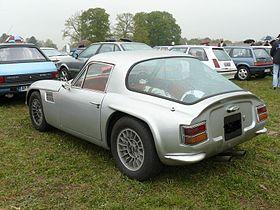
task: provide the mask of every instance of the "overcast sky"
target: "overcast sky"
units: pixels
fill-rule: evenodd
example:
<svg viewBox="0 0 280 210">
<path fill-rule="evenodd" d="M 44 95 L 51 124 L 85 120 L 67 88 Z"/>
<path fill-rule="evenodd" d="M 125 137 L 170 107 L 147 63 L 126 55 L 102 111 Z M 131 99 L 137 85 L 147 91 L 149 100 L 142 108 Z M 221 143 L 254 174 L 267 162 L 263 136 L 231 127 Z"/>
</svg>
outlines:
<svg viewBox="0 0 280 210">
<path fill-rule="evenodd" d="M 146 12 L 155 11 L 166 11 L 172 13 L 175 18 L 182 29 L 182 36 L 189 39 L 196 37 L 203 38 L 207 37 L 214 38 L 223 38 L 235 41 L 250 38 L 259 39 L 267 34 L 275 36 L 280 33 L 280 0 L 140 0 L 136 1 L 130 0 L 9 0 L 0 0 L 0 34 L 5 33 L 22 35 L 25 38 L 34 35 L 36 38 L 44 40 L 50 38 L 61 47 L 68 41 L 62 39 L 62 32 L 65 20 L 78 11 L 90 8 L 101 7 L 105 9 L 110 16 L 111 23 L 114 23 L 117 14 L 125 12 L 137 13 L 142 11 Z"/>
</svg>

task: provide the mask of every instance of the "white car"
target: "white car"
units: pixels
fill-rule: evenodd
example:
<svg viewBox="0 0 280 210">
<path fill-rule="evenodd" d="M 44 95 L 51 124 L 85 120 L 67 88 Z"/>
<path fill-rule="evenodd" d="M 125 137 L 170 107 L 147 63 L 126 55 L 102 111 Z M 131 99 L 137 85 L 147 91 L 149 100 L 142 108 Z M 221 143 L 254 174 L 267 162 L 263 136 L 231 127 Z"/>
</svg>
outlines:
<svg viewBox="0 0 280 210">
<path fill-rule="evenodd" d="M 233 61 L 223 48 L 214 46 L 189 45 L 177 45 L 179 46 L 174 46 L 170 51 L 186 53 L 198 58 L 205 64 L 211 68 L 216 70 L 216 71 L 224 76 L 229 79 L 234 79 L 235 76 L 237 72 L 237 69 Z"/>
<path fill-rule="evenodd" d="M 56 63 L 60 61 L 62 59 L 64 59 L 70 57 L 70 56 L 66 54 L 61 52 L 54 48 L 50 48 L 44 47 L 46 48 L 40 48 L 43 52 L 52 62 Z"/>
</svg>

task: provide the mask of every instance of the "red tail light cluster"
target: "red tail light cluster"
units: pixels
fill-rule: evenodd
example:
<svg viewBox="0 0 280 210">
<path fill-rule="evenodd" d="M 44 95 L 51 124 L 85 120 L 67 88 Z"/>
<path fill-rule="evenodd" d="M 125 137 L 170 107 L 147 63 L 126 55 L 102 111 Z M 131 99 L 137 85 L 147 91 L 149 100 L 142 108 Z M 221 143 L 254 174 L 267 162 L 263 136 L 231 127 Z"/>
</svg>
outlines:
<svg viewBox="0 0 280 210">
<path fill-rule="evenodd" d="M 51 75 L 52 80 L 53 79 L 57 77 L 58 72 L 52 72 Z"/>
<path fill-rule="evenodd" d="M 262 66 L 271 65 L 274 63 L 270 61 L 269 62 L 257 61 L 259 62 L 255 62 L 254 65 L 255 66 Z"/>
<path fill-rule="evenodd" d="M 184 143 L 187 144 L 191 145 L 193 144 L 197 144 L 208 139 L 208 137 L 206 131 L 207 131 L 206 126 L 206 122 L 203 122 L 201 123 L 189 126 L 182 126 L 182 134 Z"/>
<path fill-rule="evenodd" d="M 5 77 L 1 76 L 0 77 L 0 84 L 6 83 L 5 82 Z"/>
<path fill-rule="evenodd" d="M 258 122 L 260 122 L 264 121 L 268 118 L 268 114 L 267 109 L 265 105 L 262 105 L 257 107 L 257 112 Z"/>
<path fill-rule="evenodd" d="M 220 68 L 220 67 L 219 63 L 217 59 L 213 59 L 213 61 L 215 68 Z"/>
</svg>

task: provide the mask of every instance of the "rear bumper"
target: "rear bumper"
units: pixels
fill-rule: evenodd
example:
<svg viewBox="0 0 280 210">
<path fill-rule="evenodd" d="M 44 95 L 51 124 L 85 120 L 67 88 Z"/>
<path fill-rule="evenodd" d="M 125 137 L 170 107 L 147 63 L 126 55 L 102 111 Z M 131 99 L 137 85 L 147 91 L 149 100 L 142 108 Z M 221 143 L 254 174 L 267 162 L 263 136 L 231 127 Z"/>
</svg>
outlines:
<svg viewBox="0 0 280 210">
<path fill-rule="evenodd" d="M 0 88 L 0 96 L 10 93 L 23 93 L 27 92 L 27 90 L 25 91 L 20 91 L 19 88 L 22 87 L 28 86 L 28 87 L 33 83 L 29 82 L 27 83 L 13 84 L 9 84 L 1 85 Z"/>
<path fill-rule="evenodd" d="M 209 157 L 216 155 L 234 147 L 235 146 L 248 140 L 258 135 L 264 134 L 268 131 L 265 127 L 253 132 L 251 131 L 247 131 L 242 137 L 234 139 L 234 140 L 226 142 L 222 138 L 209 141 L 209 143 L 205 145 L 201 152 L 197 153 L 170 153 L 165 155 L 161 160 L 164 164 L 169 165 L 186 165 L 196 163 L 201 161 Z M 223 142 L 222 144 L 220 143 Z"/>
<path fill-rule="evenodd" d="M 222 75 L 228 79 L 234 79 L 237 72 L 237 69 L 233 69 L 231 70 L 225 70 L 227 71 L 223 70 L 217 70 L 218 73 Z"/>
<path fill-rule="evenodd" d="M 271 74 L 271 73 L 273 70 L 273 66 L 271 65 L 267 66 L 262 66 L 258 67 L 254 66 L 255 67 L 250 67 L 250 73 L 254 75 L 255 74 Z"/>
</svg>

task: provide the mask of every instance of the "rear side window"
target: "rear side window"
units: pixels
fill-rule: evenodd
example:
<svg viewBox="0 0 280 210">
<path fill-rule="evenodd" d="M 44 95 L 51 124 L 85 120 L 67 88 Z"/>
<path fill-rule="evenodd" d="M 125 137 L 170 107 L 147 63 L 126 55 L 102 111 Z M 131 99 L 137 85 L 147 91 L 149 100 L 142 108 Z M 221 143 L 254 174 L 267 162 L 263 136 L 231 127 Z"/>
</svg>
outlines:
<svg viewBox="0 0 280 210">
<path fill-rule="evenodd" d="M 190 48 L 189 53 L 187 53 L 197 58 L 202 61 L 208 61 L 208 58 L 206 53 L 204 49 L 202 48 Z"/>
<path fill-rule="evenodd" d="M 270 58 L 270 56 L 266 50 L 261 48 L 257 48 L 259 49 L 255 49 L 253 50 L 256 57 L 257 58 Z"/>
<path fill-rule="evenodd" d="M 222 49 L 220 49 L 216 48 L 218 49 L 213 49 L 213 52 L 216 57 L 218 60 L 219 61 L 231 61 L 231 59 L 229 55 Z"/>
<path fill-rule="evenodd" d="M 19 62 L 27 62 L 46 61 L 46 59 L 38 49 L 33 47 L 9 47 L 5 48 L 0 48 L 0 62 L 8 63 Z"/>
<path fill-rule="evenodd" d="M 100 49 L 99 52 L 100 53 L 113 52 L 114 50 L 114 44 L 103 44 Z"/>
<path fill-rule="evenodd" d="M 248 58 L 252 57 L 252 54 L 250 49 L 238 48 L 236 48 L 232 50 L 232 57 L 235 58 Z"/>
</svg>

